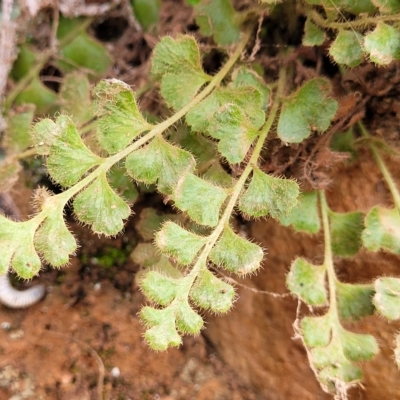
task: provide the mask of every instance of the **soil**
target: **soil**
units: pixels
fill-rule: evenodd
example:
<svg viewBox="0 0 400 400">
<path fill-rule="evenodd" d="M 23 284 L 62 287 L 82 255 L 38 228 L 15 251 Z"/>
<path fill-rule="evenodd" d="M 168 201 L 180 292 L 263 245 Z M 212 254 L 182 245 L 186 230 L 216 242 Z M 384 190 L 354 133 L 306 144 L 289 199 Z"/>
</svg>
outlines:
<svg viewBox="0 0 400 400">
<path fill-rule="evenodd" d="M 299 400 L 323 400 L 332 398 L 322 392 L 307 362 L 305 351 L 300 342 L 292 339 L 297 303 L 291 297 L 272 298 L 262 291 L 285 292 L 285 275 L 294 256 L 303 256 L 320 263 L 322 251 L 321 238 L 299 235 L 271 220 L 251 221 L 238 220 L 242 231 L 269 250 L 262 270 L 257 276 L 241 281 L 237 288 L 240 297 L 234 310 L 226 316 L 207 316 L 206 328 L 199 337 L 185 337 L 180 348 L 158 353 L 151 351 L 143 341 L 143 329 L 137 315 L 145 299 L 138 288 L 136 276 L 142 270 L 129 256 L 137 244 L 144 241 L 137 226 L 141 211 L 150 206 L 161 212 L 171 212 L 159 196 L 142 192 L 134 207 L 135 215 L 128 221 L 123 234 L 114 239 L 99 238 L 67 216 L 71 228 L 82 246 L 67 268 L 60 270 L 44 269 L 38 278 L 29 283 L 15 281 L 14 285 L 22 289 L 38 280 L 47 285 L 47 294 L 43 301 L 25 310 L 12 310 L 0 305 L 0 400 L 46 399 L 75 400 L 97 399 L 136 400 Z M 261 167 L 265 172 L 296 177 L 303 188 L 328 188 L 330 206 L 336 211 L 367 210 L 376 204 L 391 204 L 387 189 L 368 151 L 360 147 L 358 160 L 350 162 L 328 148 L 331 137 L 363 117 L 374 135 L 387 141 L 393 150 L 399 148 L 398 128 L 400 124 L 399 63 L 384 69 L 362 66 L 349 72 L 340 80 L 337 68 L 328 63 L 326 53 L 300 48 L 294 74 L 296 84 L 320 74 L 330 77 L 340 108 L 332 128 L 323 136 L 316 135 L 298 146 L 284 147 L 279 140 L 271 139 Z M 193 34 L 206 52 L 204 68 L 213 73 L 220 67 L 221 55 L 211 40 L 200 36 L 190 7 L 182 0 L 163 1 L 157 34 L 142 32 L 123 6 L 94 19 L 89 31 L 106 44 L 115 61 L 107 76 L 121 79 L 136 89 L 145 87 L 149 79 L 150 57 L 152 49 L 162 35 Z M 377 336 L 382 349 L 381 356 L 366 365 L 365 392 L 362 386 L 351 394 L 354 399 L 371 400 L 400 399 L 398 384 L 399 373 L 391 359 L 393 335 L 400 327 L 397 323 L 389 324 L 373 316 L 350 328 Z M 362 252 L 355 258 L 335 260 L 339 278 L 347 282 L 370 282 L 378 275 L 398 275 L 398 257 Z M 286 38 L 288 43 L 296 45 L 296 30 L 289 39 L 282 26 L 273 28 L 272 43 L 261 43 L 257 60 L 264 69 L 266 80 L 275 78 L 282 61 L 277 61 L 277 43 Z M 23 216 L 28 217 L 33 211 L 28 201 L 33 183 L 52 185 L 28 170 L 11 192 Z M 140 100 L 141 108 L 154 115 L 165 116 L 166 110 L 156 90 L 143 90 Z M 39 42 L 49 35 L 49 24 L 36 24 L 33 40 Z M 398 183 L 400 178 L 395 158 L 388 161 Z M 44 8 L 41 21 L 47 21 L 52 13 Z M 48 66 L 43 73 L 59 76 Z M 240 166 L 231 166 L 233 173 L 240 171 Z M 247 1 L 237 1 L 238 8 Z"/>
</svg>

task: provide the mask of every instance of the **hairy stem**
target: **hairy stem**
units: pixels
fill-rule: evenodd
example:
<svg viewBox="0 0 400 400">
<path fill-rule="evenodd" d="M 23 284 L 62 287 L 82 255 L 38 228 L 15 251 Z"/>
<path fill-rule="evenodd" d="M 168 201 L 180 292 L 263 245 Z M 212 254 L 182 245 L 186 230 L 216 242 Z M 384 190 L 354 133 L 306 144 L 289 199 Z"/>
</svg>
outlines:
<svg viewBox="0 0 400 400">
<path fill-rule="evenodd" d="M 396 22 L 400 21 L 400 14 L 388 15 L 383 15 L 371 17 L 360 17 L 360 19 L 351 20 L 347 20 L 344 22 L 331 22 L 326 19 L 319 13 L 315 10 L 312 9 L 305 13 L 318 25 L 323 28 L 328 29 L 333 29 L 335 30 L 348 28 L 357 29 L 362 29 L 367 27 L 371 25 L 375 25 L 379 22 Z"/>
<path fill-rule="evenodd" d="M 369 140 L 369 147 L 380 170 L 391 193 L 394 203 L 396 209 L 400 213 L 400 194 L 397 188 L 395 181 L 392 176 L 382 158 L 374 144 Z M 370 139 L 370 134 L 362 122 L 359 122 L 358 125 L 363 136 Z"/>
<path fill-rule="evenodd" d="M 329 223 L 329 208 L 325 196 L 325 192 L 321 190 L 319 193 L 320 197 L 320 204 L 322 220 L 323 224 L 324 236 L 324 264 L 327 272 L 329 292 L 329 313 L 331 317 L 332 327 L 332 334 L 333 336 L 337 335 L 340 326 L 340 322 L 338 312 L 336 292 L 336 285 L 337 279 L 336 274 L 334 269 L 332 252 L 331 243 L 331 237 Z"/>
<path fill-rule="evenodd" d="M 251 157 L 241 176 L 233 188 L 229 200 L 219 221 L 216 227 L 209 237 L 193 268 L 187 277 L 186 295 L 188 295 L 191 287 L 200 271 L 205 268 L 208 256 L 226 226 L 229 222 L 229 219 L 233 212 L 234 208 L 248 178 L 252 171 L 257 164 L 265 141 L 277 116 L 285 86 L 286 80 L 286 68 L 282 68 L 279 75 L 278 86 L 274 101 L 266 122 L 263 127 L 258 138 Z"/>
</svg>

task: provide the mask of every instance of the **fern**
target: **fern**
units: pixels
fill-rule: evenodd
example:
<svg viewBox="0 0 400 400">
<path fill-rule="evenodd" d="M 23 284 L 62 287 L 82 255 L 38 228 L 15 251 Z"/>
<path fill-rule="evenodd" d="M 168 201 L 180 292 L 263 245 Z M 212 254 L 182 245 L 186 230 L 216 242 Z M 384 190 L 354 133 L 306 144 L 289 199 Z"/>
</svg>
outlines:
<svg viewBox="0 0 400 400">
<path fill-rule="evenodd" d="M 149 303 L 141 309 L 140 316 L 146 329 L 145 338 L 152 349 L 161 350 L 180 345 L 184 334 L 196 335 L 204 328 L 203 309 L 219 314 L 230 310 L 236 298 L 234 287 L 213 273 L 215 267 L 243 277 L 256 272 L 264 257 L 263 248 L 235 233 L 231 217 L 238 211 L 247 218 L 271 217 L 296 230 L 313 234 L 324 228 L 325 254 L 323 265 L 314 265 L 301 257 L 293 261 L 286 282 L 291 293 L 311 307 L 325 307 L 322 315 L 297 318 L 296 332 L 305 345 L 310 363 L 324 390 L 345 397 L 348 388 L 358 383 L 362 376 L 358 362 L 371 359 L 379 350 L 373 336 L 354 333 L 344 328 L 343 321 L 359 319 L 377 312 L 389 319 L 399 319 L 399 278 L 381 277 L 372 284 L 349 284 L 340 282 L 335 273 L 333 256 L 354 256 L 362 246 L 372 251 L 384 250 L 400 254 L 400 194 L 374 143 L 363 125 L 359 125 L 395 200 L 393 210 L 376 206 L 363 218 L 362 212 L 338 213 L 329 208 L 323 190 L 300 193 L 297 181 L 268 174 L 262 168 L 261 155 L 269 138 L 275 133 L 283 143 L 296 145 L 328 130 L 338 109 L 329 80 L 319 77 L 308 80 L 291 92 L 291 68 L 280 66 L 278 80 L 266 85 L 263 78 L 247 63 L 238 61 L 252 36 L 254 20 L 267 10 L 271 14 L 281 6 L 270 0 L 237 12 L 229 0 L 195 1 L 196 20 L 203 35 L 212 37 L 219 46 L 230 46 L 227 59 L 217 74 L 211 75 L 203 70 L 200 48 L 192 36 L 163 37 L 153 51 L 151 74 L 158 83 L 161 96 L 172 115 L 159 123 L 150 123 L 141 112 L 136 95 L 128 85 L 116 78 L 97 82 L 90 95 L 90 80 L 104 72 L 110 61 L 105 49 L 85 33 L 89 21 L 62 19 L 58 30 L 59 46 L 39 60 L 30 46 L 22 45 L 12 74 L 17 83 L 4 103 L 9 125 L 2 141 L 8 150 L 8 158 L 0 167 L 2 190 L 12 185 L 20 168 L 19 159 L 34 153 L 45 157 L 48 175 L 65 190 L 57 195 L 42 190 L 36 197 L 37 214 L 27 221 L 13 221 L 0 215 L 0 273 L 5 274 L 10 268 L 27 280 L 39 272 L 42 261 L 57 268 L 67 265 L 78 245 L 64 218 L 64 207 L 71 202 L 77 221 L 89 226 L 94 233 L 109 236 L 119 235 L 132 212 L 130 206 L 137 193 L 132 183 L 152 185 L 186 218 L 168 220 L 156 218 L 155 250 L 149 243 L 138 245 L 132 256 L 136 261 L 149 267 L 139 284 Z M 297 8 L 305 17 L 303 46 L 318 46 L 328 41 L 329 54 L 336 63 L 352 69 L 368 59 L 381 66 L 400 58 L 398 2 L 307 0 Z M 50 57 L 66 75 L 59 94 L 48 91 L 40 82 L 39 71 Z M 46 113 L 55 102 L 64 110 L 58 117 L 41 119 L 29 129 L 36 114 Z M 95 131 L 95 145 L 89 146 L 83 138 L 88 131 Z M 158 19 L 158 5 L 150 21 L 143 21 L 147 28 Z M 154 217 L 151 210 L 144 210 L 141 221 Z M 399 365 L 399 339 L 397 335 L 395 355 Z M 76 63 L 91 72 L 74 71 Z M 15 111 L 11 105 L 31 102 Z M 89 48 L 93 57 L 85 57 L 85 48 Z M 230 175 L 229 166 L 240 172 Z M 120 194 L 129 184 L 133 189 Z M 344 21 L 342 17 L 350 14 L 354 17 Z"/>
</svg>

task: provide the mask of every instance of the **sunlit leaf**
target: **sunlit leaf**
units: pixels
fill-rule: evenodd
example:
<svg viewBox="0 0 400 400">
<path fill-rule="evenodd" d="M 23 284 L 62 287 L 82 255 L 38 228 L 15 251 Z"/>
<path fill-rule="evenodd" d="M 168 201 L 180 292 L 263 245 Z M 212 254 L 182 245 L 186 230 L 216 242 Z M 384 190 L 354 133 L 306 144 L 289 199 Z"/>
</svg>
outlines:
<svg viewBox="0 0 400 400">
<path fill-rule="evenodd" d="M 196 42 L 192 36 L 180 36 L 176 39 L 166 36 L 164 36 L 154 49 L 152 63 L 152 73 L 156 76 L 161 78 L 161 94 L 169 106 L 179 110 L 190 101 L 204 84 L 210 80 L 210 77 L 204 73 L 201 64 L 200 53 Z"/>
<path fill-rule="evenodd" d="M 98 117 L 97 124 L 97 138 L 101 146 L 110 153 L 113 154 L 124 149 L 131 143 L 133 139 L 146 130 L 150 130 L 152 126 L 144 119 L 139 110 L 136 101 L 134 93 L 128 85 L 121 81 L 113 79 L 103 80 L 97 84 L 93 91 L 94 103 L 94 113 Z"/>
<path fill-rule="evenodd" d="M 107 181 L 105 174 L 102 174 L 92 183 L 80 193 L 76 197 L 73 204 L 75 213 L 78 219 L 83 222 L 90 225 L 93 232 L 108 235 L 115 235 L 123 229 L 123 220 L 129 217 L 131 211 L 129 206 L 112 190 Z"/>
</svg>

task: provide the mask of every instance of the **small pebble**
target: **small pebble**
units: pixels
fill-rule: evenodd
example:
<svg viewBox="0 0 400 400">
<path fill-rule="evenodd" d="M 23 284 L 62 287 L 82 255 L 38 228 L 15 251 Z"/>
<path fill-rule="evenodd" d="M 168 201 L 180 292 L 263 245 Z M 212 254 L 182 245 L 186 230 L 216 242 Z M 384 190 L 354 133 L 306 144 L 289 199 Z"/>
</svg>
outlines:
<svg viewBox="0 0 400 400">
<path fill-rule="evenodd" d="M 101 288 L 101 284 L 102 283 L 98 282 L 94 284 L 94 289 L 95 291 L 99 291 Z"/>
<path fill-rule="evenodd" d="M 120 369 L 117 367 L 113 367 L 111 371 L 111 376 L 114 378 L 118 378 L 120 375 Z"/>
<path fill-rule="evenodd" d="M 97 265 L 98 263 L 98 259 L 96 257 L 92 257 L 90 260 L 91 264 L 93 265 Z"/>
<path fill-rule="evenodd" d="M 12 323 L 8 322 L 4 321 L 6 322 L 2 322 L 0 325 L 2 329 L 6 331 L 10 329 L 11 328 L 11 324 Z"/>
<path fill-rule="evenodd" d="M 10 333 L 10 337 L 12 340 L 16 340 L 21 339 L 24 335 L 24 331 L 21 329 L 17 329 L 19 330 L 16 330 Z"/>
</svg>

